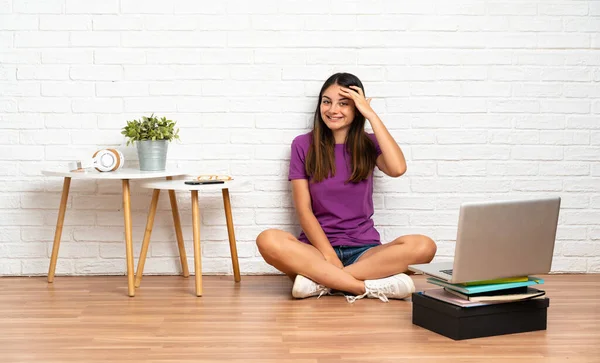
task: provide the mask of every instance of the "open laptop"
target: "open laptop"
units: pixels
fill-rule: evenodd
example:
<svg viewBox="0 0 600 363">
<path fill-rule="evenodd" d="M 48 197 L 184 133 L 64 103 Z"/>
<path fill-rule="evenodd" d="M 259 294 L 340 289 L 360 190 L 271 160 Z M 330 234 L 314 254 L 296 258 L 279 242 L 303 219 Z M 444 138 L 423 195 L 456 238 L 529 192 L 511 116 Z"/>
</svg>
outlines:
<svg viewBox="0 0 600 363">
<path fill-rule="evenodd" d="M 450 283 L 459 283 L 549 273 L 551 266 L 560 206 L 560 196 L 546 199 L 495 201 L 461 204 L 454 260 L 449 262 L 409 265 L 409 270 L 428 275 Z"/>
</svg>

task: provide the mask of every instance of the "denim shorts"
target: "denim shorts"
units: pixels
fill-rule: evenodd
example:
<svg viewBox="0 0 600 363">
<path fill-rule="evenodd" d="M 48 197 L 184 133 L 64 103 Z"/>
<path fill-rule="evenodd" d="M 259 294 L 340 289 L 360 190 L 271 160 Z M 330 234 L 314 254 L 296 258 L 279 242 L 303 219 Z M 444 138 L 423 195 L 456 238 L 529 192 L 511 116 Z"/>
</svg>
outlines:
<svg viewBox="0 0 600 363">
<path fill-rule="evenodd" d="M 378 243 L 373 245 L 357 246 L 337 246 L 333 247 L 333 248 L 337 255 L 340 260 L 344 266 L 348 266 L 354 263 L 368 250 L 374 247 L 380 246 Z"/>
</svg>

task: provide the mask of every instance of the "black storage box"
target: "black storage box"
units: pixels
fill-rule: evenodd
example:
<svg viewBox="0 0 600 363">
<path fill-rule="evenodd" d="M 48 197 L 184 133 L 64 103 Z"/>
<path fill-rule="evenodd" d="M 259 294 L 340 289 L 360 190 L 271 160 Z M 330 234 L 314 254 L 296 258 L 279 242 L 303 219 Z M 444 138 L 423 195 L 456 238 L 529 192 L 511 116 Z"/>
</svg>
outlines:
<svg viewBox="0 0 600 363">
<path fill-rule="evenodd" d="M 458 340 L 541 330 L 546 330 L 547 318 L 547 309 L 549 305 L 549 298 L 532 299 L 523 301 L 464 308 L 438 300 L 417 292 L 412 294 L 413 312 L 412 323 L 450 338 Z"/>
</svg>

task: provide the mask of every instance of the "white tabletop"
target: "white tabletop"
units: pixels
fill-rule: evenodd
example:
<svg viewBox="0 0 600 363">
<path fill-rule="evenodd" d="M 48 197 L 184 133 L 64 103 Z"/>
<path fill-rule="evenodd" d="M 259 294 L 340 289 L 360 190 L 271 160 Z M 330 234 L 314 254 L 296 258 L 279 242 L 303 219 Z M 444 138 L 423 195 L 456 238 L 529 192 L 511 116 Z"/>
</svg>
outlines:
<svg viewBox="0 0 600 363">
<path fill-rule="evenodd" d="M 191 185 L 185 184 L 185 180 L 196 180 L 192 177 L 188 177 L 184 180 L 173 180 L 153 181 L 145 182 L 140 185 L 142 188 L 159 189 L 164 190 L 187 191 L 197 190 L 200 191 L 211 191 L 226 189 L 244 189 L 250 186 L 249 180 L 235 180 L 226 181 L 221 184 L 209 184 Z"/>
<path fill-rule="evenodd" d="M 176 169 L 168 169 L 164 171 L 143 171 L 133 168 L 124 168 L 111 172 L 100 172 L 94 169 L 87 169 L 84 171 L 69 171 L 64 168 L 60 169 L 54 169 L 42 170 L 42 174 L 48 176 L 69 177 L 75 179 L 100 179 L 113 180 L 117 179 L 121 180 L 126 179 L 140 179 L 159 178 L 173 176 L 179 176 L 187 174 L 184 171 Z"/>
</svg>

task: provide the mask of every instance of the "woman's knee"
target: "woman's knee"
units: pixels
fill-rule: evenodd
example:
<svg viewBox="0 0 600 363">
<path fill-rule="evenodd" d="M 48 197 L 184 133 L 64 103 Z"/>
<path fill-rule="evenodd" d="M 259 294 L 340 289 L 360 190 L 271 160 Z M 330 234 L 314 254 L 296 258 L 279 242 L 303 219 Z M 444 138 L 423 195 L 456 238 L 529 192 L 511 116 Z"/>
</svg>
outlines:
<svg viewBox="0 0 600 363">
<path fill-rule="evenodd" d="M 267 229 L 259 234 L 257 237 L 256 242 L 259 251 L 264 258 L 276 257 L 280 248 L 282 244 L 282 240 L 286 238 L 286 232 L 275 229 Z"/>
<path fill-rule="evenodd" d="M 256 243 L 260 251 L 265 250 L 266 250 L 270 248 L 273 244 L 277 230 L 273 229 L 267 229 L 259 234 L 256 239 Z"/>
<path fill-rule="evenodd" d="M 435 242 L 429 237 L 423 235 L 419 235 L 418 238 L 417 251 L 419 262 L 417 263 L 428 263 L 432 261 L 437 251 L 437 246 Z"/>
</svg>

